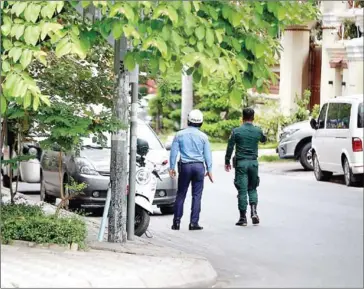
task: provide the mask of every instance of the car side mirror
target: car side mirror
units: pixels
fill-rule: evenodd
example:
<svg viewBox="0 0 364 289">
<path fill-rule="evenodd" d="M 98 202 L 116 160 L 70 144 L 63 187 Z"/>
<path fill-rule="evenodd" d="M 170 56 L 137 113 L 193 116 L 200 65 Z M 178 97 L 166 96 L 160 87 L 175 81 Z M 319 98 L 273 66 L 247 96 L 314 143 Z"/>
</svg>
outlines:
<svg viewBox="0 0 364 289">
<path fill-rule="evenodd" d="M 165 146 L 166 150 L 169 151 L 171 150 L 171 144 L 170 143 L 166 143 Z"/>
<path fill-rule="evenodd" d="M 313 129 L 317 130 L 317 121 L 313 118 L 310 120 L 310 124 L 312 128 Z"/>
</svg>

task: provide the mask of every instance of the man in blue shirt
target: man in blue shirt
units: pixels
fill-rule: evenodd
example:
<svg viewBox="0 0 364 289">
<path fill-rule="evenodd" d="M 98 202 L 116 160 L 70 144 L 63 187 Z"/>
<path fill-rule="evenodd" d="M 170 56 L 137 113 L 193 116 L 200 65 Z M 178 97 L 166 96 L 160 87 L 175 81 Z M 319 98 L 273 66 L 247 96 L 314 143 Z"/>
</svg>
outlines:
<svg viewBox="0 0 364 289">
<path fill-rule="evenodd" d="M 178 181 L 178 189 L 175 203 L 172 230 L 180 230 L 180 222 L 183 215 L 183 206 L 190 183 L 192 182 L 192 204 L 189 230 L 200 230 L 204 229 L 198 224 L 201 207 L 201 199 L 203 190 L 205 174 L 205 166 L 206 164 L 207 175 L 212 183 L 213 182 L 212 171 L 212 158 L 209 141 L 207 135 L 200 131 L 203 121 L 203 113 L 199 110 L 192 110 L 188 117 L 188 128 L 182 130 L 177 133 L 172 144 L 170 156 L 170 175 L 172 178 L 176 177 L 175 167 L 178 153 L 180 153 L 180 159 L 178 163 L 178 170 L 179 174 Z"/>
</svg>

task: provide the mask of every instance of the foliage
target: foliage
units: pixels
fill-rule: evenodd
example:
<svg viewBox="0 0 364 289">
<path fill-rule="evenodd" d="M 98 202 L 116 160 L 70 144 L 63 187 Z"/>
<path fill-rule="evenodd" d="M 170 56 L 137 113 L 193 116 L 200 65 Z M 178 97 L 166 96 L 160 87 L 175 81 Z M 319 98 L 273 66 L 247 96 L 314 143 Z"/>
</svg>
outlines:
<svg viewBox="0 0 364 289">
<path fill-rule="evenodd" d="M 320 105 L 316 104 L 315 104 L 312 109 L 311 113 L 311 117 L 315 119 L 317 119 L 319 115 L 320 111 Z"/>
<path fill-rule="evenodd" d="M 83 244 L 85 241 L 87 232 L 84 221 L 76 217 L 58 217 L 46 215 L 43 212 L 41 206 L 33 206 L 21 204 L 15 205 L 2 205 L 1 230 L 1 239 L 2 243 L 8 243 L 14 240 L 20 240 L 38 243 L 69 244 L 74 243 Z"/>
</svg>

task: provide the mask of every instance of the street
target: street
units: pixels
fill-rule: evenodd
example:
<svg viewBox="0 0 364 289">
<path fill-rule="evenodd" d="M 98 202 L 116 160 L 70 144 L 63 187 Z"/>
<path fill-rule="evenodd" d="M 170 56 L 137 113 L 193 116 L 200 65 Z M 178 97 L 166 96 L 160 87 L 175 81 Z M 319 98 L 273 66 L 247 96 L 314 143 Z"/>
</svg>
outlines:
<svg viewBox="0 0 364 289">
<path fill-rule="evenodd" d="M 297 163 L 262 164 L 260 170 L 261 184 L 258 189 L 259 197 L 258 213 L 262 223 L 258 226 L 252 226 L 249 218 L 247 227 L 235 227 L 238 216 L 236 192 L 233 183 L 233 173 L 226 173 L 220 160 L 215 162 L 214 173 L 216 183 L 212 184 L 206 180 L 200 222 L 205 230 L 192 232 L 188 231 L 190 207 L 190 193 L 185 205 L 185 212 L 180 231 L 171 231 L 172 216 L 161 216 L 156 209 L 156 214 L 151 221 L 150 232 L 156 244 L 164 244 L 191 253 L 195 253 L 207 257 L 219 274 L 219 281 L 216 287 L 349 287 L 363 287 L 363 188 L 349 188 L 342 184 L 341 177 L 337 177 L 335 182 L 320 183 L 315 180 L 312 172 L 304 172 Z M 37 199 L 40 195 L 30 195 L 31 198 Z"/>
</svg>

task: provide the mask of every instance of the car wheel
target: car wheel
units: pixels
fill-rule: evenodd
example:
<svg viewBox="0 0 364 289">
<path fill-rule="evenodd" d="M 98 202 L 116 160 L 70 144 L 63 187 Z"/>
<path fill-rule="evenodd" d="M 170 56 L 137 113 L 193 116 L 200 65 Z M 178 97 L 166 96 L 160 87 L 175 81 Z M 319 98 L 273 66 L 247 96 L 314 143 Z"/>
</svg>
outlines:
<svg viewBox="0 0 364 289">
<path fill-rule="evenodd" d="M 150 216 L 148 212 L 142 208 L 140 206 L 136 205 L 135 210 L 135 218 L 134 231 L 134 235 L 141 237 L 147 230 L 149 226 L 150 220 Z"/>
<path fill-rule="evenodd" d="M 9 176 L 7 175 L 3 175 L 2 180 L 3 187 L 7 188 L 11 188 L 9 187 L 12 185 L 12 181 L 11 181 Z"/>
<path fill-rule="evenodd" d="M 40 200 L 46 203 L 48 203 L 54 205 L 55 205 L 56 201 L 56 197 L 52 196 L 51 196 L 48 194 L 47 194 L 44 182 L 43 176 L 41 177 L 40 188 Z"/>
<path fill-rule="evenodd" d="M 351 169 L 350 166 L 348 159 L 346 157 L 344 158 L 343 167 L 345 183 L 348 186 L 352 186 L 356 184 L 356 180 L 354 175 L 353 174 Z"/>
<path fill-rule="evenodd" d="M 305 144 L 301 151 L 300 156 L 300 162 L 304 169 L 307 170 L 311 170 L 311 172 L 314 168 L 313 167 L 312 148 L 311 147 L 311 142 Z"/>
<path fill-rule="evenodd" d="M 317 181 L 326 181 L 330 180 L 331 177 L 333 173 L 332 172 L 322 171 L 319 164 L 318 158 L 316 153 L 314 153 L 313 156 L 314 176 L 315 175 Z"/>
<path fill-rule="evenodd" d="M 162 206 L 161 205 L 160 210 L 163 215 L 169 215 L 174 214 L 174 205 L 171 205 L 167 206 Z"/>
</svg>

